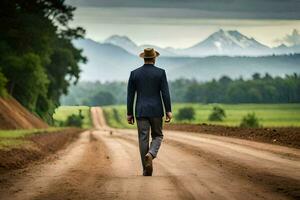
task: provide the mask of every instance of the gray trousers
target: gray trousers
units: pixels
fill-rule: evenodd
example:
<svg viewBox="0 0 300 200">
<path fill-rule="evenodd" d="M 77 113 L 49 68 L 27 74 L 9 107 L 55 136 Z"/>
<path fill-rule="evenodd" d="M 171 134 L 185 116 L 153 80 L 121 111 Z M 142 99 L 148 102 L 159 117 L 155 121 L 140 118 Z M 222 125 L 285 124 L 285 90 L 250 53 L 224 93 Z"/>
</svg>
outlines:
<svg viewBox="0 0 300 200">
<path fill-rule="evenodd" d="M 159 149 L 160 148 L 163 137 L 162 128 L 162 117 L 140 117 L 136 119 L 137 123 L 138 132 L 139 146 L 142 164 L 144 171 L 145 169 L 145 155 L 149 152 L 153 157 L 154 158 L 156 157 Z M 151 136 L 152 140 L 149 148 L 149 134 L 151 128 Z"/>
</svg>

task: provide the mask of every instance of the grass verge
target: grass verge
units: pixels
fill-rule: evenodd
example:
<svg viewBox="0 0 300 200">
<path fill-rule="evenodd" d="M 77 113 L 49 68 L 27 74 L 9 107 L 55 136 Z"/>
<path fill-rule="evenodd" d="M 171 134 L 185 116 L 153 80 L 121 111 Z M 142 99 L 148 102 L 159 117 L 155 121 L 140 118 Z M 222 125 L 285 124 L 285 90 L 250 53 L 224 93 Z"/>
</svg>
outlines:
<svg viewBox="0 0 300 200">
<path fill-rule="evenodd" d="M 56 109 L 54 114 L 53 116 L 54 120 L 59 121 L 66 121 L 69 115 L 70 116 L 73 114 L 78 115 L 80 109 L 82 112 L 83 118 L 84 116 L 82 128 L 90 128 L 92 127 L 92 123 L 90 113 L 90 107 L 86 106 L 61 106 Z"/>
<path fill-rule="evenodd" d="M 260 124 L 264 127 L 292 127 L 290 126 L 299 127 L 300 125 L 300 104 L 217 104 L 224 109 L 226 114 L 226 118 L 221 122 L 212 122 L 208 120 L 208 117 L 212 110 L 212 109 L 216 104 L 207 104 L 185 103 L 174 103 L 173 106 L 173 113 L 175 117 L 172 121 L 174 123 L 180 123 L 197 124 L 202 123 L 218 125 L 231 126 L 239 126 L 242 118 L 244 116 L 248 113 L 254 112 L 258 118 Z M 109 125 L 116 128 L 134 128 L 134 126 L 128 125 L 126 121 L 126 105 L 117 105 L 115 106 L 107 106 L 103 107 L 106 119 Z M 195 110 L 195 119 L 190 121 L 180 121 L 176 119 L 176 115 L 179 109 L 185 107 L 193 107 Z"/>
</svg>

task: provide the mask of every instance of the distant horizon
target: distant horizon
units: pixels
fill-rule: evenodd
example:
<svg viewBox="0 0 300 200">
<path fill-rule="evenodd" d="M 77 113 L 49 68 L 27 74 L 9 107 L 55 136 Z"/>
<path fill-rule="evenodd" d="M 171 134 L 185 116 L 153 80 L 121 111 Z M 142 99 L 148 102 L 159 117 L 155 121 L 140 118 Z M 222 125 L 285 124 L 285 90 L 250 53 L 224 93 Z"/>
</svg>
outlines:
<svg viewBox="0 0 300 200">
<path fill-rule="evenodd" d="M 96 40 L 90 37 L 85 37 L 85 39 L 89 39 L 99 43 L 105 43 L 105 39 L 106 40 L 114 36 L 122 37 L 126 37 L 127 38 L 137 45 L 139 46 L 148 45 L 157 46 L 163 48 L 167 48 L 182 49 L 191 47 L 205 40 L 211 35 L 221 30 L 228 31 L 237 31 L 249 38 L 251 39 L 252 38 L 262 44 L 270 48 L 275 48 L 281 45 L 285 45 L 289 47 L 294 45 L 288 44 L 283 40 L 277 42 L 277 45 L 273 46 L 271 46 L 262 42 L 258 40 L 257 39 L 257 38 L 249 36 L 243 33 L 236 29 L 230 29 L 220 28 L 217 30 L 212 32 L 206 37 L 200 39 L 193 44 L 190 45 L 190 46 L 178 48 L 173 46 L 160 46 L 156 44 L 146 43 L 139 43 L 135 41 L 135 39 L 130 37 L 130 36 L 122 34 L 114 33 L 100 40 Z M 294 31 L 296 30 L 300 35 L 300 31 L 296 28 L 292 30 Z M 296 44 L 299 45 L 300 45 L 300 44 Z"/>
</svg>

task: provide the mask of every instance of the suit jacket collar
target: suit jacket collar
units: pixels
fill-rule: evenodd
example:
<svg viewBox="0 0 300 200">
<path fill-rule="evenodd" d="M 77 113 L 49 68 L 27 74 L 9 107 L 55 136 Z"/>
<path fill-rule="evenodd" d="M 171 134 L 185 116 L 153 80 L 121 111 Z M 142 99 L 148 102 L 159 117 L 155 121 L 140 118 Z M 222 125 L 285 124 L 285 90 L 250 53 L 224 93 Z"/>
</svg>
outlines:
<svg viewBox="0 0 300 200">
<path fill-rule="evenodd" d="M 154 64 L 145 64 L 142 66 L 154 66 Z"/>
</svg>

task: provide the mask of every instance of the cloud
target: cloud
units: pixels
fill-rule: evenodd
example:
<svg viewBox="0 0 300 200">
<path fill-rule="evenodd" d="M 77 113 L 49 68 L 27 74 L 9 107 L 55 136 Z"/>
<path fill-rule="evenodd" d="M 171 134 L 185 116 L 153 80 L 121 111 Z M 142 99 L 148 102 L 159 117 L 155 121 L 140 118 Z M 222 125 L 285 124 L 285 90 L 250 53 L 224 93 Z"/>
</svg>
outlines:
<svg viewBox="0 0 300 200">
<path fill-rule="evenodd" d="M 157 17 L 165 15 L 171 15 L 171 17 L 190 17 L 192 12 L 194 18 L 206 18 L 221 19 L 219 18 L 228 19 L 300 19 L 300 0 L 200 0 L 150 0 L 152 1 L 146 0 L 68 0 L 67 3 L 80 7 L 99 7 L 106 8 L 104 7 L 115 8 L 136 8 L 137 12 L 141 8 L 147 9 L 156 8 L 165 10 L 163 13 L 158 13 Z M 146 16 L 152 17 L 152 14 L 146 14 Z M 178 9 L 178 12 L 174 12 L 174 9 Z"/>
</svg>

